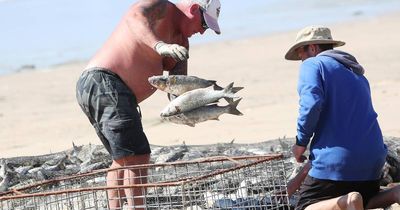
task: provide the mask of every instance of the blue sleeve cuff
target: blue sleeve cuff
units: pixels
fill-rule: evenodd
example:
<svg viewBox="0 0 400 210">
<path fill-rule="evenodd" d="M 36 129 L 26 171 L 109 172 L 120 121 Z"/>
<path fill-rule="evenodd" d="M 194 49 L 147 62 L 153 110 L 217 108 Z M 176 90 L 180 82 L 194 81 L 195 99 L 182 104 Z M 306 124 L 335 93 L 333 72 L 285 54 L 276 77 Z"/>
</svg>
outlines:
<svg viewBox="0 0 400 210">
<path fill-rule="evenodd" d="M 308 143 L 301 142 L 296 135 L 296 145 L 304 147 L 307 147 Z"/>
</svg>

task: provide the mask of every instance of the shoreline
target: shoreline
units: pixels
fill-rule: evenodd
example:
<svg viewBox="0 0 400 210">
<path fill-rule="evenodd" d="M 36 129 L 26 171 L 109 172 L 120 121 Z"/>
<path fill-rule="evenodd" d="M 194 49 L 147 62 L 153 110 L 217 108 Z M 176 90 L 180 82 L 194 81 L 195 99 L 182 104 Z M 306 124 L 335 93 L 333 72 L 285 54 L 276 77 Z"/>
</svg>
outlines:
<svg viewBox="0 0 400 210">
<path fill-rule="evenodd" d="M 291 31 L 300 29 L 297 24 L 293 24 L 289 27 L 281 27 L 275 24 L 266 23 L 269 28 L 274 28 L 274 30 L 267 29 L 265 26 L 258 29 L 255 29 L 254 23 L 250 23 L 250 26 L 245 28 L 245 31 L 249 30 L 251 32 L 237 34 L 236 30 L 244 26 L 237 25 L 234 27 L 230 26 L 228 32 L 223 34 L 224 38 L 220 38 L 210 31 L 206 31 L 205 36 L 197 35 L 191 38 L 192 42 L 191 47 L 201 46 L 202 45 L 215 44 L 225 42 L 229 42 L 237 40 L 251 39 L 269 36 L 273 36 L 277 34 L 287 33 Z M 389 16 L 398 14 L 400 11 L 396 3 L 394 8 L 384 12 L 383 8 L 378 9 L 377 11 L 368 9 L 371 5 L 366 8 L 353 9 L 352 12 L 346 11 L 346 17 L 333 19 L 328 18 L 324 21 L 329 25 L 338 25 L 351 22 L 362 22 L 383 16 Z M 28 62 L 22 63 L 12 69 L 6 69 L 4 72 L 0 71 L 0 77 L 12 74 L 30 71 L 35 71 L 43 69 L 51 69 L 61 65 L 66 65 L 73 63 L 85 62 L 85 58 L 81 57 L 76 57 L 64 62 L 57 62 L 51 61 L 50 64 L 44 64 Z M 102 43 L 101 43 L 95 48 L 97 49 Z M 336 8 L 336 10 L 340 10 L 340 8 Z"/>
<path fill-rule="evenodd" d="M 237 40 L 195 45 L 191 49 L 191 57 L 189 61 L 189 74 L 203 78 L 216 80 L 218 85 L 225 86 L 231 82 L 235 82 L 235 86 L 245 87 L 236 94 L 243 98 L 238 107 L 244 116 L 221 115 L 220 121 L 209 121 L 198 124 L 193 128 L 161 121 L 159 113 L 168 102 L 165 92 L 158 91 L 149 98 L 140 104 L 143 114 L 143 125 L 150 144 L 163 146 L 184 144 L 191 145 L 199 145 L 234 142 L 239 144 L 253 143 L 287 137 L 295 137 L 298 100 L 296 89 L 299 63 L 283 60 L 284 53 L 294 41 L 297 30 L 269 35 Z M 76 145 L 93 144 L 100 144 L 95 132 L 77 104 L 75 98 L 75 84 L 86 62 L 80 61 L 55 66 L 48 68 L 0 76 L 0 158 L 46 154 L 71 148 L 73 141 Z M 346 41 L 345 47 L 337 48 L 352 53 L 366 69 L 366 76 L 370 83 L 375 110 L 384 136 L 400 137 L 400 129 L 398 125 L 400 101 L 400 59 L 400 44 L 396 35 L 399 31 L 400 14 L 391 14 L 359 21 L 352 21 L 336 24 L 325 24 L 332 29 L 333 38 Z"/>
</svg>

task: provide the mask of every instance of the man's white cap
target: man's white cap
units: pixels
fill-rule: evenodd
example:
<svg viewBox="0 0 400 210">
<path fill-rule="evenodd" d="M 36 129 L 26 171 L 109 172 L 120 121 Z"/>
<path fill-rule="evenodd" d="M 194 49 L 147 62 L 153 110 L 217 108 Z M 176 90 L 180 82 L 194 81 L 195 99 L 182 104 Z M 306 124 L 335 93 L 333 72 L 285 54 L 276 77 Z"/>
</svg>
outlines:
<svg viewBox="0 0 400 210">
<path fill-rule="evenodd" d="M 221 33 L 220 28 L 218 24 L 218 19 L 220 12 L 221 5 L 219 0 L 195 0 L 195 2 L 199 4 L 203 11 L 204 19 L 208 27 L 213 30 L 218 34 L 220 34 Z"/>
</svg>

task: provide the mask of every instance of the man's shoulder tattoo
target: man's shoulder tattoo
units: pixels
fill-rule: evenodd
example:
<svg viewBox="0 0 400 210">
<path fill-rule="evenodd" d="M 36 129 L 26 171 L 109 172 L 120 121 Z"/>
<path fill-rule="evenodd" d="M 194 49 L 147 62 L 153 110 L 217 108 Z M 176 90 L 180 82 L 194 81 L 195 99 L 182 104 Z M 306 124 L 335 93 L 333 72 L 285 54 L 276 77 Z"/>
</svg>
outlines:
<svg viewBox="0 0 400 210">
<path fill-rule="evenodd" d="M 164 18 L 167 12 L 168 1 L 164 0 L 155 0 L 143 7 L 143 11 L 146 18 L 147 17 L 150 23 L 153 24 L 158 20 Z"/>
</svg>

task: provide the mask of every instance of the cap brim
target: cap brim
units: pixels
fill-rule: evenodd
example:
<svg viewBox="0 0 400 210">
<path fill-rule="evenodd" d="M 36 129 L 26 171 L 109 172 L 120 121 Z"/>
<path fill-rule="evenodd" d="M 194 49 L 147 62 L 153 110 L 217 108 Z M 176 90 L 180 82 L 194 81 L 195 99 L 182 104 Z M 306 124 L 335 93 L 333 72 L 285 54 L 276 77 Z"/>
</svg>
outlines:
<svg viewBox="0 0 400 210">
<path fill-rule="evenodd" d="M 215 31 L 215 33 L 220 34 L 221 34 L 221 33 L 218 23 L 217 19 L 214 18 L 205 12 L 204 11 L 203 15 L 206 23 L 209 28 Z"/>
<path fill-rule="evenodd" d="M 297 49 L 302 46 L 313 44 L 333 44 L 333 47 L 339 47 L 345 45 L 345 42 L 341 41 L 333 40 L 312 40 L 308 41 L 305 41 L 297 43 L 291 47 L 285 55 L 285 59 L 290 60 L 301 60 L 301 59 L 296 52 Z"/>
</svg>

